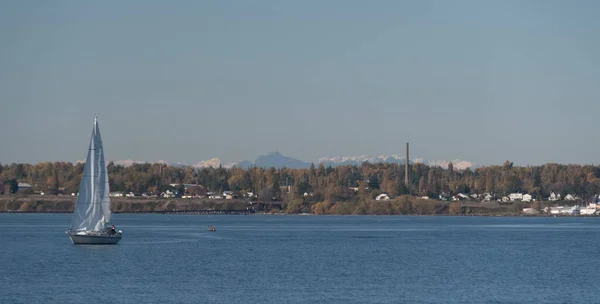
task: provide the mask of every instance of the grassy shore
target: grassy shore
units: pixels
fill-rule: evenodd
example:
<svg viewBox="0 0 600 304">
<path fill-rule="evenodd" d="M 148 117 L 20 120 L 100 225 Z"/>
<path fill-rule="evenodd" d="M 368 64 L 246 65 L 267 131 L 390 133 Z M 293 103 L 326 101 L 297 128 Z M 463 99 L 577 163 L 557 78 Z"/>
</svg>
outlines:
<svg viewBox="0 0 600 304">
<path fill-rule="evenodd" d="M 245 210 L 248 206 L 248 202 L 241 200 L 234 200 L 220 201 L 204 199 L 174 199 L 152 198 L 111 198 L 111 208 L 114 213 L 161 212 L 173 211 L 180 212 L 196 210 Z M 0 212 L 28 212 L 51 213 L 69 213 L 73 212 L 76 200 L 76 197 L 68 196 L 39 196 L 29 195 L 27 196 L 0 196 Z"/>
<path fill-rule="evenodd" d="M 505 206 L 501 206 L 497 204 L 465 203 L 459 211 L 452 211 L 449 203 L 437 201 L 391 201 L 383 202 L 374 201 L 359 203 L 318 203 L 321 207 L 319 212 L 314 209 L 312 213 L 342 215 L 352 214 L 361 215 L 383 215 L 387 214 L 406 215 L 495 215 L 519 215 L 518 210 Z M 213 212 L 239 210 L 246 210 L 249 206 L 248 202 L 244 200 L 177 199 L 157 198 L 140 198 L 111 198 L 111 208 L 114 213 L 134 213 L 197 212 L 201 210 L 209 210 Z M 77 197 L 67 196 L 14 195 L 16 196 L 0 196 L 0 212 L 47 213 L 68 213 L 73 212 Z M 292 214 L 310 213 L 311 207 L 307 202 L 303 208 L 294 212 L 286 211 Z M 286 212 L 284 204 L 281 212 L 278 208 L 265 210 L 270 213 Z M 263 212 L 260 205 L 255 204 L 251 207 L 257 207 L 257 212 Z"/>
<path fill-rule="evenodd" d="M 111 209 L 115 213 L 246 213 L 247 208 L 258 213 L 265 213 L 348 215 L 451 215 L 474 216 L 523 216 L 522 208 L 531 206 L 529 204 L 517 202 L 513 204 L 501 204 L 497 202 L 445 202 L 437 200 L 427 200 L 406 196 L 402 196 L 395 200 L 383 201 L 364 201 L 331 203 L 327 202 L 311 203 L 305 202 L 300 205 L 267 205 L 267 210 L 263 210 L 264 204 L 255 204 L 251 205 L 245 200 L 213 200 L 201 198 L 191 199 L 161 198 L 145 198 L 141 197 L 129 198 L 111 198 Z M 9 196 L 0 196 L 0 213 L 14 212 L 31 213 L 72 213 L 76 202 L 77 198 L 72 196 L 28 195 L 13 195 Z M 542 213 L 534 216 L 554 216 Z"/>
</svg>

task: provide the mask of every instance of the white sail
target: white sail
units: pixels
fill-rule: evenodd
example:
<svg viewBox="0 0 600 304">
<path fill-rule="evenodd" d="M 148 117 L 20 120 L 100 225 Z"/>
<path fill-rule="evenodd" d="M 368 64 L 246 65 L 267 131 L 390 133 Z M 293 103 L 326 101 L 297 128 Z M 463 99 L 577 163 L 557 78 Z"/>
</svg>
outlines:
<svg viewBox="0 0 600 304">
<path fill-rule="evenodd" d="M 108 175 L 104 157 L 102 141 L 98 125 L 97 118 L 95 118 L 94 125 L 79 190 L 79 194 L 75 208 L 70 230 L 79 231 L 100 231 L 105 229 L 111 218 L 109 192 Z"/>
</svg>

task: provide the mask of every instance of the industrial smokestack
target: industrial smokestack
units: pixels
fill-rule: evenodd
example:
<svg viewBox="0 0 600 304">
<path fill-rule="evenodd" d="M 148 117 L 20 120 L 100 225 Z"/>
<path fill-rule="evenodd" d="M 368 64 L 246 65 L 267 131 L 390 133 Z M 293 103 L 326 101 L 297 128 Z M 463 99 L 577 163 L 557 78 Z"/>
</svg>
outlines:
<svg viewBox="0 0 600 304">
<path fill-rule="evenodd" d="M 409 185 L 409 148 L 409 144 L 407 141 L 406 146 L 406 151 L 405 156 L 406 154 L 405 161 L 405 185 L 408 189 Z"/>
</svg>

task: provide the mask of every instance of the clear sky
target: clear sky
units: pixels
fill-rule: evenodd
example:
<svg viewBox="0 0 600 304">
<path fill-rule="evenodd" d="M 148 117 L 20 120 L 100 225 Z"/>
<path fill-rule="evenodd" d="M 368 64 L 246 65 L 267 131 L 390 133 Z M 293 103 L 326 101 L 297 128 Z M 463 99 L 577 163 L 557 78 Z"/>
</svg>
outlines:
<svg viewBox="0 0 600 304">
<path fill-rule="evenodd" d="M 307 161 L 316 161 L 319 157 L 403 153 L 404 142 L 411 141 L 411 156 L 432 159 L 465 159 L 477 164 L 499 164 L 508 159 L 518 164 L 540 164 L 548 162 L 600 164 L 600 1 L 459 1 L 342 0 L 204 1 L 44 1 L 0 0 L 0 163 L 84 160 L 92 126 L 94 113 L 98 113 L 107 159 L 162 160 L 191 163 L 219 156 L 223 162 L 251 159 L 274 150 Z"/>
</svg>

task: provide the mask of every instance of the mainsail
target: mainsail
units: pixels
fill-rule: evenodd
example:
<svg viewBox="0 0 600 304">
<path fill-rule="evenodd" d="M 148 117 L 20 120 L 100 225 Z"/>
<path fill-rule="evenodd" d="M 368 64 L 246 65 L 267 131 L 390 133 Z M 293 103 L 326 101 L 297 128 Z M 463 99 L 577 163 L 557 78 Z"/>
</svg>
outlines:
<svg viewBox="0 0 600 304">
<path fill-rule="evenodd" d="M 97 117 L 94 120 L 94 124 L 82 178 L 79 189 L 79 194 L 75 208 L 70 229 L 76 231 L 100 231 L 105 229 L 111 218 L 108 175 L 104 157 L 102 142 L 98 124 Z"/>
</svg>

